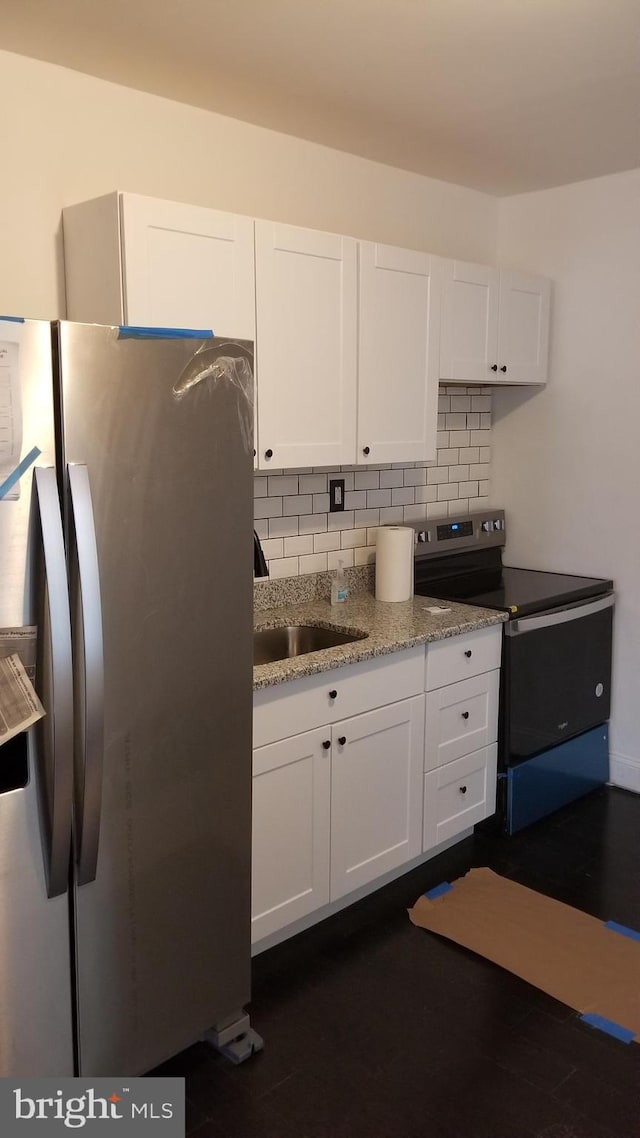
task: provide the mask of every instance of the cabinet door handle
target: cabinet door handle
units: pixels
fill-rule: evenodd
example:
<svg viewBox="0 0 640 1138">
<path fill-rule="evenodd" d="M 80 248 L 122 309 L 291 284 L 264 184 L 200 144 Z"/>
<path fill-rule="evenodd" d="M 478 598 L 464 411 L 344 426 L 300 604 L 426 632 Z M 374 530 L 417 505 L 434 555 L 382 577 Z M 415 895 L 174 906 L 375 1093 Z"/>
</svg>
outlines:
<svg viewBox="0 0 640 1138">
<path fill-rule="evenodd" d="M 338 694 L 336 689 L 333 689 L 329 691 L 329 698 L 334 701 L 337 697 L 337 693 Z"/>
<path fill-rule="evenodd" d="M 369 455 L 370 453 L 370 448 L 369 446 L 365 446 L 363 449 L 363 454 L 365 455 Z"/>
<path fill-rule="evenodd" d="M 347 741 L 345 736 L 340 736 L 338 739 L 338 743 L 342 746 L 344 746 L 345 745 Z"/>
<path fill-rule="evenodd" d="M 464 653 L 465 657 L 470 658 L 472 655 L 472 650 L 466 650 Z"/>
<path fill-rule="evenodd" d="M 461 713 L 463 719 L 467 720 L 469 717 L 469 712 L 467 711 L 465 711 Z"/>
<path fill-rule="evenodd" d="M 324 750 L 326 750 L 330 749 L 331 745 L 331 741 L 330 740 L 326 740 L 322 742 L 322 746 Z"/>
<path fill-rule="evenodd" d="M 508 366 L 504 365 L 500 367 L 500 371 L 504 373 L 506 373 L 507 369 L 507 367 Z"/>
<path fill-rule="evenodd" d="M 273 456 L 273 450 L 269 448 L 265 452 L 265 458 L 270 460 Z"/>
<path fill-rule="evenodd" d="M 458 787 L 461 794 L 466 794 L 467 790 L 467 786 L 466 785 Z"/>
<path fill-rule="evenodd" d="M 492 365 L 491 364 L 491 369 L 493 372 L 497 372 L 498 368 L 498 365 L 496 364 Z"/>
</svg>

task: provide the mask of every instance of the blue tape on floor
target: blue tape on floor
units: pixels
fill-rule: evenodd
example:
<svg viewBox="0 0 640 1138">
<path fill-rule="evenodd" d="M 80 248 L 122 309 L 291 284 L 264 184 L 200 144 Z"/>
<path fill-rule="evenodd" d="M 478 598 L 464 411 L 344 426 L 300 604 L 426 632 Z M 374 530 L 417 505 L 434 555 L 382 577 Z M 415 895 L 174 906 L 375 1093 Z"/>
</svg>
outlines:
<svg viewBox="0 0 640 1138">
<path fill-rule="evenodd" d="M 596 1014 L 583 1014 L 580 1017 L 583 1022 L 627 1044 L 633 1041 L 636 1033 L 616 1023 Z"/>
<path fill-rule="evenodd" d="M 34 447 L 21 461 L 11 474 L 5 480 L 0 486 L 0 500 L 4 497 L 20 479 L 29 467 L 37 458 L 42 453 L 38 447 Z"/>
<path fill-rule="evenodd" d="M 24 323 L 25 319 L 22 317 L 1 315 L 0 317 L 0 321 L 10 322 L 17 323 Z"/>
<path fill-rule="evenodd" d="M 604 927 L 633 940 L 640 941 L 640 932 L 620 924 L 614 921 L 608 921 L 604 923 Z"/>
<path fill-rule="evenodd" d="M 442 882 L 424 894 L 426 898 L 431 900 L 452 891 L 453 887 L 449 882 Z"/>
<path fill-rule="evenodd" d="M 118 338 L 163 339 L 213 339 L 213 330 L 156 327 L 136 326 L 118 326 Z"/>
</svg>

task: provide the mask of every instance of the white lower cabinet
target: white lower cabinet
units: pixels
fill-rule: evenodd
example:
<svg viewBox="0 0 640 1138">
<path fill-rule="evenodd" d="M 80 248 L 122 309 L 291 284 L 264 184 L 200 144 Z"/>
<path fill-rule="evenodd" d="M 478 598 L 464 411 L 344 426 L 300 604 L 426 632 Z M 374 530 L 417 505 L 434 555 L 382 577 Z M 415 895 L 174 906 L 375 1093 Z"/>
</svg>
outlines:
<svg viewBox="0 0 640 1138">
<path fill-rule="evenodd" d="M 309 914 L 329 901 L 329 835 L 331 775 L 330 760 L 330 730 L 317 729 L 256 749 L 253 756 L 252 940 L 258 940 Z"/>
<path fill-rule="evenodd" d="M 424 820 L 423 847 L 425 851 L 457 835 L 495 812 L 496 792 L 497 744 L 493 743 L 424 775 Z"/>
<path fill-rule="evenodd" d="M 421 852 L 422 805 L 421 798 L 422 779 L 424 696 L 418 696 L 341 722 L 333 727 L 331 770 L 331 900 L 336 900 L 405 863 Z"/>
</svg>

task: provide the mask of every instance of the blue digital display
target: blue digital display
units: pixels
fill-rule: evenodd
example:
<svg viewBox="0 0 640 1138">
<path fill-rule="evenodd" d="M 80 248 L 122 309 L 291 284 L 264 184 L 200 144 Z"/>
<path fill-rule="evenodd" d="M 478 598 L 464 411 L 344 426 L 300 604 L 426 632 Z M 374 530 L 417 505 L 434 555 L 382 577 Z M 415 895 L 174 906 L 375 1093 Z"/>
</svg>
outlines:
<svg viewBox="0 0 640 1138">
<path fill-rule="evenodd" d="M 451 530 L 454 531 L 458 530 L 459 527 L 458 524 L 452 524 L 451 526 Z"/>
</svg>

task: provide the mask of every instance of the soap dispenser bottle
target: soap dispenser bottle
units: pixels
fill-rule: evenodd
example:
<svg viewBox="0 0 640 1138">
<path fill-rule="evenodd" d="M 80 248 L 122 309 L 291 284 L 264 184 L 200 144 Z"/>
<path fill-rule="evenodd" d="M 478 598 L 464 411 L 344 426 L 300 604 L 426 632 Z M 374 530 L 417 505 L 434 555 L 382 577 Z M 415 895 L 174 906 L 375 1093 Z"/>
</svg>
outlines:
<svg viewBox="0 0 640 1138">
<path fill-rule="evenodd" d="M 347 600 L 349 593 L 349 589 L 344 571 L 344 563 L 341 559 L 338 564 L 339 566 L 331 583 L 331 604 L 335 605 L 343 603 Z"/>
</svg>

